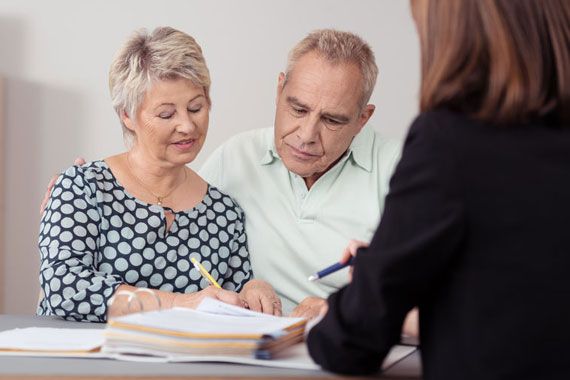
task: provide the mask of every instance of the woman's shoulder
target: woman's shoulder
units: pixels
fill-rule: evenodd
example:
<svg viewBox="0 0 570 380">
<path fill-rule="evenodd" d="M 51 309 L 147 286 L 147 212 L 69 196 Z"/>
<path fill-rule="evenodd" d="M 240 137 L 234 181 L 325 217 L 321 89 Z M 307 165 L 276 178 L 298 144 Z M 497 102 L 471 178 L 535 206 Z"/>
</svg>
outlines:
<svg viewBox="0 0 570 380">
<path fill-rule="evenodd" d="M 234 198 L 222 191 L 216 187 L 208 183 L 208 187 L 206 195 L 206 205 L 213 210 L 218 213 L 224 213 L 228 214 L 228 212 L 236 214 L 236 219 L 239 218 L 239 219 L 243 218 L 243 210 Z"/>
<path fill-rule="evenodd" d="M 472 141 L 491 133 L 497 128 L 494 126 L 474 118 L 464 113 L 458 112 L 448 109 L 438 109 L 420 113 L 413 122 L 409 130 L 407 140 L 414 139 L 419 140 L 439 146 L 460 146 L 464 144 L 468 144 Z"/>
<path fill-rule="evenodd" d="M 71 178 L 82 177 L 87 179 L 92 178 L 103 180 L 104 179 L 112 179 L 111 173 L 109 168 L 104 160 L 96 160 L 94 161 L 88 162 L 82 165 L 74 165 L 66 169 L 61 173 L 61 177 L 66 177 Z"/>
<path fill-rule="evenodd" d="M 105 161 L 101 160 L 94 161 L 88 162 L 82 165 L 73 165 L 61 172 L 56 182 L 56 186 L 61 185 L 65 187 L 70 187 L 72 183 L 83 188 L 88 183 L 107 181 L 112 180 L 112 174 Z"/>
<path fill-rule="evenodd" d="M 434 132 L 438 130 L 440 131 L 449 128 L 458 127 L 481 123 L 464 113 L 454 111 L 446 108 L 439 109 L 433 110 L 420 113 L 415 119 L 412 124 L 412 128 L 416 128 L 421 127 L 428 131 Z"/>
</svg>

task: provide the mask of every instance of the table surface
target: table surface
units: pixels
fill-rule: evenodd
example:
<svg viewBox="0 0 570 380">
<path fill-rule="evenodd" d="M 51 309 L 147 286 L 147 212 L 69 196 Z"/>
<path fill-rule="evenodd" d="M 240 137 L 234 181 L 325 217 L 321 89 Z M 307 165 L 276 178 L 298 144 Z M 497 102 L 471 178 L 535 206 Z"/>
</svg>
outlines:
<svg viewBox="0 0 570 380">
<path fill-rule="evenodd" d="M 177 379 L 198 378 L 221 379 L 225 378 L 242 379 L 249 379 L 322 378 L 338 379 L 343 377 L 324 371 L 316 371 L 262 367 L 236 364 L 218 363 L 137 363 L 105 359 L 52 358 L 0 356 L 0 378 L 26 377 L 26 379 L 58 379 L 63 377 L 87 380 L 101 379 L 107 376 L 114 376 L 131 379 L 142 378 L 147 380 L 167 377 L 171 380 Z M 104 324 L 82 323 L 65 321 L 52 317 L 44 317 L 29 315 L 0 315 L 0 331 L 21 327 L 90 328 L 103 328 Z M 421 371 L 420 356 L 417 351 L 374 378 L 387 379 L 421 379 Z"/>
</svg>

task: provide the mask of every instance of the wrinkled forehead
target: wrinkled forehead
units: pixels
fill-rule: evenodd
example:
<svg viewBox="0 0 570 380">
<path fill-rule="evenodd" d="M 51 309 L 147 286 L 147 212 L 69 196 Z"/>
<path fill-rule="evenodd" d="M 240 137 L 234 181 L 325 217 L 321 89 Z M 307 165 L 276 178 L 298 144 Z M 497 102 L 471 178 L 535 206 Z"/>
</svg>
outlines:
<svg viewBox="0 0 570 380">
<path fill-rule="evenodd" d="M 292 97 L 311 109 L 332 112 L 354 113 L 358 111 L 362 94 L 363 80 L 358 65 L 350 63 L 333 63 L 314 54 L 307 54 L 298 61 L 287 75 L 285 86 L 283 90 L 288 98 Z"/>
</svg>

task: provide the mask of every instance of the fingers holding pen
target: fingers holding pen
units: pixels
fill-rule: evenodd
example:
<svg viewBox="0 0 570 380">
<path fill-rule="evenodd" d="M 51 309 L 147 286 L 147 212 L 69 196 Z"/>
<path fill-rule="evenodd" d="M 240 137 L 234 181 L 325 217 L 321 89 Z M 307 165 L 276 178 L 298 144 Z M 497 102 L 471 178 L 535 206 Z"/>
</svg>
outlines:
<svg viewBox="0 0 570 380">
<path fill-rule="evenodd" d="M 370 245 L 366 242 L 355 240 L 350 240 L 348 245 L 344 250 L 339 261 L 342 264 L 346 264 L 354 257 L 356 257 L 359 248 L 365 248 Z M 349 269 L 349 281 L 352 281 L 353 271 L 353 266 L 351 265 Z"/>
</svg>

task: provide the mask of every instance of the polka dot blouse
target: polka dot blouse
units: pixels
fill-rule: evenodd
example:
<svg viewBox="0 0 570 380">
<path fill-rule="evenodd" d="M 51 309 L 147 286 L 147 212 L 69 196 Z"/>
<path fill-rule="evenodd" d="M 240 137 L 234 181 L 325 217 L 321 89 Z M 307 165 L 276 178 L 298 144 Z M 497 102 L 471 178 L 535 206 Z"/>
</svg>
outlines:
<svg viewBox="0 0 570 380">
<path fill-rule="evenodd" d="M 209 284 L 191 264 L 190 259 L 196 257 L 224 289 L 238 291 L 252 276 L 248 253 L 243 210 L 229 197 L 210 185 L 201 202 L 191 210 L 176 212 L 174 221 L 167 232 L 163 207 L 145 203 L 131 196 L 118 182 L 104 161 L 96 161 L 79 167 L 71 167 L 58 178 L 42 218 L 39 235 L 40 269 L 40 284 L 45 295 L 38 308 L 38 315 L 56 315 L 70 320 L 100 322 L 106 322 L 107 303 L 119 285 L 124 284 L 173 292 L 191 293 L 206 288 Z"/>
</svg>

